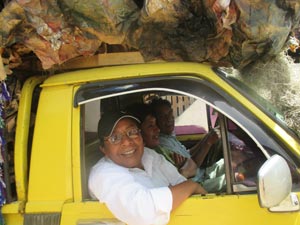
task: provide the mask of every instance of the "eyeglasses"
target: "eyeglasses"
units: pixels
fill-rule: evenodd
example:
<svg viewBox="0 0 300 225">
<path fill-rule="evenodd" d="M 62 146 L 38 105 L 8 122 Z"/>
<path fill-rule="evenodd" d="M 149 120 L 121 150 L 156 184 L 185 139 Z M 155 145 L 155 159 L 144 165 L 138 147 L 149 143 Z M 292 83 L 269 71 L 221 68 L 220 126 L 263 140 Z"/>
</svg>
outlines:
<svg viewBox="0 0 300 225">
<path fill-rule="evenodd" d="M 127 135 L 127 137 L 131 139 L 135 139 L 135 138 L 139 137 L 140 133 L 140 129 L 139 129 L 135 127 L 131 128 L 122 133 L 112 134 L 111 136 L 104 138 L 105 141 L 109 141 L 111 144 L 115 145 L 119 144 L 123 140 L 123 136 L 126 135 Z"/>
</svg>

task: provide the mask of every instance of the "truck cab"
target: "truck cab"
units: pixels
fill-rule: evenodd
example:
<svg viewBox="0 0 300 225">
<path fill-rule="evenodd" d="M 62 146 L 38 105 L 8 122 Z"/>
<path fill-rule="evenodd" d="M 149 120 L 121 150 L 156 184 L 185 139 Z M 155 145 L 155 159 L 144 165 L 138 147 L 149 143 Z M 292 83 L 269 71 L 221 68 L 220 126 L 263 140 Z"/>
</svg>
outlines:
<svg viewBox="0 0 300 225">
<path fill-rule="evenodd" d="M 169 224 L 218 224 L 239 225 L 267 224 L 278 225 L 287 224 L 300 225 L 299 199 L 300 195 L 300 141 L 296 134 L 287 127 L 278 111 L 242 86 L 240 81 L 217 68 L 197 63 L 169 63 L 165 62 L 145 63 L 139 62 L 129 65 L 106 65 L 95 68 L 79 68 L 48 77 L 40 76 L 28 78 L 22 89 L 17 121 L 14 148 L 14 178 L 13 185 L 16 191 L 16 196 L 10 196 L 10 201 L 1 208 L 6 225 L 38 225 L 42 224 L 65 225 L 126 224 L 114 217 L 105 205 L 90 197 L 87 185 L 90 168 L 102 157 L 96 132 L 98 121 L 103 112 L 125 109 L 130 103 L 141 102 L 146 103 L 155 97 L 167 98 L 171 101 L 176 121 L 176 133 L 179 140 L 189 148 L 213 128 L 218 127 L 221 133 L 221 150 L 211 151 L 206 159 L 207 166 L 219 159 L 224 157 L 226 182 L 226 191 L 204 195 L 195 195 L 186 200 L 179 208 L 172 212 Z"/>
</svg>

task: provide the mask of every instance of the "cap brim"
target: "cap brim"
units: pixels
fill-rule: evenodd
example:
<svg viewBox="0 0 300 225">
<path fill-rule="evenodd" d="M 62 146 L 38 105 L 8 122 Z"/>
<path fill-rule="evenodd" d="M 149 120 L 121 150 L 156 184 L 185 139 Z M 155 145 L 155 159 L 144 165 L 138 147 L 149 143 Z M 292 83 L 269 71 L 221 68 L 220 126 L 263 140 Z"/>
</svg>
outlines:
<svg viewBox="0 0 300 225">
<path fill-rule="evenodd" d="M 120 117 L 120 118 L 116 120 L 112 128 L 111 129 L 111 130 L 108 136 L 111 136 L 115 128 L 119 121 L 125 118 L 129 118 L 133 119 L 139 123 L 140 123 L 140 120 L 137 118 L 133 116 L 129 115 L 124 115 Z"/>
</svg>

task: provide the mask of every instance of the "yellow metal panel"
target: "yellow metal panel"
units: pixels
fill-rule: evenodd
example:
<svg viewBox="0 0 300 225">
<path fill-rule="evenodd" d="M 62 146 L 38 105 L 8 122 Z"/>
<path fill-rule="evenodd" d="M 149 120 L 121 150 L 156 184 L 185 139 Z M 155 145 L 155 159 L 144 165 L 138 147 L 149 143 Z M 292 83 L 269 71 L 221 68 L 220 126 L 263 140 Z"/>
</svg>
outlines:
<svg viewBox="0 0 300 225">
<path fill-rule="evenodd" d="M 115 218 L 113 215 L 107 208 L 104 204 L 100 204 L 99 202 L 95 201 L 91 201 L 89 202 L 73 203 L 65 204 L 63 209 L 63 213 L 61 219 L 61 225 L 64 225 L 77 224 L 78 221 L 98 221 L 102 219 L 111 219 Z"/>
<path fill-rule="evenodd" d="M 26 212 L 29 212 L 31 202 L 33 205 L 37 202 L 44 202 L 46 209 L 47 207 L 47 202 L 63 202 L 72 199 L 73 195 L 71 160 L 71 132 L 72 128 L 71 123 L 72 101 L 72 86 L 55 86 L 57 87 L 43 88 L 40 98 L 36 120 L 33 140 L 30 173 L 28 191 L 28 202 Z M 40 211 L 47 210 L 42 208 L 43 203 L 41 205 Z"/>
<path fill-rule="evenodd" d="M 196 76 L 205 79 L 218 86 L 228 94 L 234 97 L 239 102 L 255 115 L 268 127 L 272 130 L 277 137 L 297 155 L 300 160 L 300 144 L 296 141 L 272 120 L 258 109 L 256 106 L 251 103 L 237 91 L 230 86 L 214 73 L 209 65 L 194 63 L 180 62 L 178 63 L 150 63 L 133 65 L 123 66 L 113 66 L 109 67 L 75 71 L 66 73 L 62 75 L 53 76 L 44 83 L 43 86 L 60 85 L 78 83 L 85 83 L 95 81 L 116 80 L 121 79 L 154 76 L 161 76 L 159 75 L 170 76 L 176 74 L 191 74 L 188 76 Z"/>
<path fill-rule="evenodd" d="M 6 225 L 22 225 L 24 220 L 24 219 L 23 215 L 19 214 L 3 214 L 4 216 L 4 220 Z"/>
<path fill-rule="evenodd" d="M 1 212 L 4 218 L 5 223 L 11 225 L 18 225 L 23 224 L 23 218 L 24 220 L 23 213 L 24 205 L 24 201 L 18 201 L 3 205 L 1 209 Z"/>
<path fill-rule="evenodd" d="M 65 202 L 63 201 L 50 201 L 47 199 L 45 200 L 41 198 L 41 200 L 37 201 L 28 201 L 28 203 L 26 205 L 25 212 L 26 214 L 35 213 L 39 214 L 44 213 L 51 213 L 55 212 L 60 213 Z M 49 192 L 52 192 L 50 191 L 52 190 L 48 189 Z"/>
<path fill-rule="evenodd" d="M 9 204 L 4 204 L 2 208 L 1 207 L 1 212 L 7 214 L 12 214 L 20 212 L 22 212 L 22 211 L 24 207 L 24 202 L 22 201 L 15 201 L 17 202 L 13 202 Z"/>
<path fill-rule="evenodd" d="M 251 225 L 258 224 L 262 225 L 264 224 L 281 225 L 294 224 L 299 214 L 298 212 L 294 213 L 270 213 L 267 209 L 263 209 L 259 207 L 257 196 L 255 193 L 251 195 L 228 195 L 220 196 L 212 195 L 205 197 L 197 197 L 195 196 L 190 198 L 186 201 L 176 210 L 172 213 L 170 225 L 179 225 L 183 224 L 196 225 L 200 224 L 211 225 Z"/>
<path fill-rule="evenodd" d="M 76 107 L 78 108 L 73 108 L 72 113 L 72 163 L 73 177 L 74 197 L 74 201 L 77 202 L 82 200 L 82 189 L 81 185 L 82 181 L 81 172 L 81 167 L 83 171 L 83 167 L 81 164 L 80 143 L 82 140 L 80 136 L 80 107 Z M 73 95 L 74 94 L 78 88 L 79 87 L 75 87 Z"/>
<path fill-rule="evenodd" d="M 42 86 L 55 85 L 70 84 L 79 83 L 77 84 L 95 81 L 99 81 L 122 79 L 127 79 L 139 77 L 140 78 L 151 76 L 161 76 L 159 75 L 171 76 L 182 73 L 189 74 L 193 74 L 209 78 L 216 75 L 211 69 L 211 67 L 207 65 L 194 63 L 147 63 L 143 64 L 140 64 L 124 66 L 115 66 L 99 68 L 91 69 L 81 70 L 65 73 L 62 75 L 55 75 L 50 77 Z"/>
<path fill-rule="evenodd" d="M 202 196 L 195 196 L 191 197 L 187 200 L 171 214 L 169 225 L 181 225 L 185 224 L 192 225 L 197 225 L 201 224 L 210 225 L 269 225 L 300 225 L 296 223 L 299 218 L 299 212 L 289 213 L 272 213 L 265 209 L 259 207 L 257 196 L 255 193 L 251 195 L 230 195 L 218 196 L 214 195 Z M 96 221 L 113 219 L 115 218 L 107 208 L 105 205 L 95 201 L 89 201 L 91 202 L 73 203 L 65 204 L 63 210 L 61 221 L 61 225 L 65 225 L 76 224 L 80 221 Z"/>
<path fill-rule="evenodd" d="M 18 113 L 17 122 L 15 143 L 14 150 L 14 158 L 16 186 L 18 200 L 25 201 L 27 197 L 27 181 L 28 183 L 27 176 L 28 166 L 27 151 L 29 151 L 27 148 L 29 128 L 30 118 L 31 114 L 30 113 L 31 109 L 32 95 L 35 87 L 42 82 L 46 78 L 41 76 L 42 77 L 32 77 L 25 82 L 22 89 L 22 93 L 20 97 L 20 104 L 18 109 Z"/>
</svg>

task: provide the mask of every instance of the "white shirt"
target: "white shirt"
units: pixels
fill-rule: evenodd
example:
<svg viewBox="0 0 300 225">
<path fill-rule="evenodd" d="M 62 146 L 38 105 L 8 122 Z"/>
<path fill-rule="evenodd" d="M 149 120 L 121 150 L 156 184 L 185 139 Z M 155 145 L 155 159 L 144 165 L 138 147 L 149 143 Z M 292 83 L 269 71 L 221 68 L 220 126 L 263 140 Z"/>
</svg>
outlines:
<svg viewBox="0 0 300 225">
<path fill-rule="evenodd" d="M 114 215 L 120 220 L 130 225 L 136 225 L 167 224 L 169 220 L 172 207 L 172 195 L 171 190 L 167 187 L 170 185 L 175 185 L 186 180 L 183 176 L 179 174 L 176 168 L 161 155 L 150 149 L 145 147 L 142 162 L 145 170 L 134 168 L 126 168 L 116 164 L 107 157 L 100 159 L 92 169 L 89 178 L 89 188 L 91 196 L 98 199 L 101 203 L 105 203 Z"/>
</svg>

